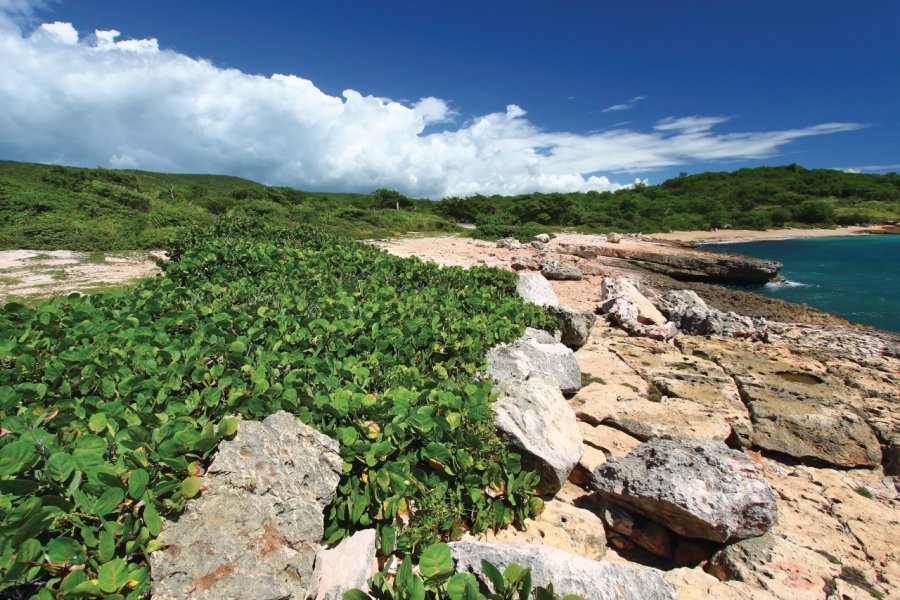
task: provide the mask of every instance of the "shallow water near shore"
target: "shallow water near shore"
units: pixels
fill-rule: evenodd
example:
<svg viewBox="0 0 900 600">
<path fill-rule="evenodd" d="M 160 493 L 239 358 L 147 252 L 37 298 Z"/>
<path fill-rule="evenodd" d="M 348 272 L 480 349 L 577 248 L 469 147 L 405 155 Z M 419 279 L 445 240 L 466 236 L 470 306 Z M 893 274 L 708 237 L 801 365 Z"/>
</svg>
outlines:
<svg viewBox="0 0 900 600">
<path fill-rule="evenodd" d="M 803 238 L 718 244 L 705 244 L 701 246 L 711 251 L 740 254 L 782 262 L 785 266 L 780 273 L 785 281 L 756 287 L 742 288 L 766 296 L 808 305 L 851 321 L 891 331 L 900 332 L 900 235 L 868 235 L 858 236 L 823 238 Z"/>
</svg>

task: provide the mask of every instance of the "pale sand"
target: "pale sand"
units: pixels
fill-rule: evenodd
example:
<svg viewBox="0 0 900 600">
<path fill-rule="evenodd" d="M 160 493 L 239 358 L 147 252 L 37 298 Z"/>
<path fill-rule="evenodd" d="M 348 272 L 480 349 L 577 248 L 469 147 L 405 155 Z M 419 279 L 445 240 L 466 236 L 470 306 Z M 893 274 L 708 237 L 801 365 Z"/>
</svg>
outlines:
<svg viewBox="0 0 900 600">
<path fill-rule="evenodd" d="M 831 229 L 812 229 L 790 228 L 760 231 L 754 230 L 735 230 L 723 229 L 716 231 L 693 231 L 646 234 L 648 238 L 668 241 L 697 243 L 730 242 L 800 238 L 835 237 L 857 235 L 863 235 L 875 231 L 882 231 L 890 228 L 885 226 L 878 226 L 858 227 L 854 226 Z"/>
</svg>

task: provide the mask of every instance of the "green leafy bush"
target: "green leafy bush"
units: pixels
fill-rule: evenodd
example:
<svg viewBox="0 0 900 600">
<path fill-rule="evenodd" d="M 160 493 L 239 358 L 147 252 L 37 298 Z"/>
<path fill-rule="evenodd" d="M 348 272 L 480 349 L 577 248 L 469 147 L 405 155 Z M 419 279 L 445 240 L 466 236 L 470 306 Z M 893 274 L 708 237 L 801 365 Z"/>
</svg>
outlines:
<svg viewBox="0 0 900 600">
<path fill-rule="evenodd" d="M 449 545 L 438 542 L 426 548 L 420 555 L 417 574 L 409 556 L 405 557 L 393 577 L 386 571 L 379 573 L 369 581 L 369 593 L 356 589 L 344 593 L 343 600 L 530 600 L 554 600 L 558 598 L 551 586 L 533 588 L 530 570 L 511 563 L 502 573 L 488 561 L 482 561 L 482 570 L 491 583 L 491 590 L 481 587 L 476 576 L 466 572 L 454 573 Z M 567 595 L 561 600 L 584 600 L 577 595 Z"/>
<path fill-rule="evenodd" d="M 28 307 L 10 302 L 0 312 L 0 591 L 31 584 L 53 594 L 143 596 L 148 590 L 147 555 L 156 548 L 162 517 L 177 515 L 198 491 L 206 459 L 219 440 L 235 432 L 234 414 L 256 420 L 284 408 L 339 441 L 344 467 L 336 497 L 326 514 L 326 538 L 332 544 L 357 528 L 376 526 L 381 553 L 414 553 L 438 537 L 515 523 L 539 510 L 542 502 L 533 493 L 538 476 L 525 470 L 494 431 L 490 386 L 478 377 L 488 347 L 521 336 L 525 325 L 545 324 L 538 307 L 523 304 L 515 293 L 515 274 L 484 268 L 463 270 L 392 257 L 372 247 L 312 231 L 264 232 L 246 224 L 224 221 L 206 232 L 182 236 L 171 248 L 164 276 L 142 283 L 121 295 L 71 296 Z"/>
</svg>

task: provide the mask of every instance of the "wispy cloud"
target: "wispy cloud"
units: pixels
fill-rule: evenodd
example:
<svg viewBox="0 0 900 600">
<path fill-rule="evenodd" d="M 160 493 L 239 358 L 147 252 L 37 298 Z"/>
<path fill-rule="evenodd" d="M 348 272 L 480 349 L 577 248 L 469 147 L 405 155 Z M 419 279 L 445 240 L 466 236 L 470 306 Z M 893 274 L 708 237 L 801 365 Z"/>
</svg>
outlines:
<svg viewBox="0 0 900 600">
<path fill-rule="evenodd" d="M 251 75 L 169 50 L 154 39 L 124 39 L 117 31 L 99 31 L 84 35 L 69 23 L 50 23 L 28 30 L 9 15 L 11 6 L 21 15 L 29 3 L 19 0 L 0 1 L 0 157 L 43 162 L 187 172 L 230 173 L 269 183 L 312 189 L 367 191 L 383 186 L 421 197 L 540 191 L 606 190 L 621 187 L 617 177 L 700 161 L 769 157 L 797 139 L 859 129 L 856 123 L 827 123 L 785 130 L 748 132 L 718 131 L 730 122 L 725 117 L 694 116 L 664 119 L 648 130 L 618 128 L 585 134 L 543 129 L 529 120 L 524 109 L 514 104 L 456 125 L 448 101 L 431 96 L 406 104 L 346 89 L 339 97 L 324 93 L 311 81 L 291 74 Z"/>
<path fill-rule="evenodd" d="M 610 106 L 602 110 L 601 112 L 606 113 L 613 112 L 617 112 L 629 110 L 635 106 L 639 102 L 647 98 L 647 96 L 636 96 L 623 103 Z"/>
<path fill-rule="evenodd" d="M 841 169 L 842 170 L 849 173 L 874 172 L 881 172 L 896 171 L 900 170 L 900 163 L 895 164 L 883 165 L 872 165 L 852 167 Z"/>
</svg>

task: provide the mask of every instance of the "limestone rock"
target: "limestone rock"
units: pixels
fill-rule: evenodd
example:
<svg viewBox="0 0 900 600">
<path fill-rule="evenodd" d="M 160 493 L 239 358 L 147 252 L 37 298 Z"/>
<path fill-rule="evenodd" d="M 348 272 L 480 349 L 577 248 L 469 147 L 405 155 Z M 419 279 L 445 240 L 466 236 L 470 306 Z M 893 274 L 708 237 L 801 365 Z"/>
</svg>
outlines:
<svg viewBox="0 0 900 600">
<path fill-rule="evenodd" d="M 604 277 L 601 287 L 602 302 L 599 306 L 600 311 L 607 314 L 612 321 L 633 335 L 643 336 L 663 340 L 676 336 L 677 332 L 673 324 L 668 324 L 662 313 L 627 279 L 621 278 Z"/>
<path fill-rule="evenodd" d="M 534 273 L 520 272 L 517 287 L 517 292 L 526 302 L 530 302 L 542 306 L 555 306 L 559 305 L 559 301 L 555 292 L 550 284 L 544 276 L 539 273 Z"/>
<path fill-rule="evenodd" d="M 673 290 L 666 293 L 663 297 L 663 305 L 667 315 L 678 327 L 682 332 L 693 335 L 722 335 L 730 337 L 754 339 L 765 339 L 767 323 L 764 319 L 757 319 L 739 315 L 733 312 L 725 312 L 709 307 L 695 292 L 687 290 Z"/>
<path fill-rule="evenodd" d="M 546 278 L 550 280 L 570 280 L 577 281 L 582 279 L 582 273 L 578 267 L 574 265 L 561 262 L 555 259 L 548 257 L 541 259 L 541 271 Z"/>
<path fill-rule="evenodd" d="M 594 425 L 584 422 L 579 422 L 579 427 L 585 445 L 595 448 L 604 452 L 608 456 L 625 456 L 635 448 L 640 445 L 641 441 L 617 429 L 604 425 Z"/>
<path fill-rule="evenodd" d="M 333 497 L 342 469 L 337 442 L 307 426 L 288 413 L 280 411 L 259 422 L 242 421 L 234 438 L 221 443 L 204 479 L 205 490 L 199 497 L 188 502 L 185 512 L 175 521 L 167 521 L 158 539 L 165 548 L 150 555 L 154 598 L 222 598 L 241 590 L 241 598 L 254 599 L 305 598 L 317 589 L 316 557 L 323 530 L 323 510 Z"/>
<path fill-rule="evenodd" d="M 573 243 L 559 242 L 558 251 L 588 258 L 603 256 L 622 259 L 649 270 L 667 275 L 675 279 L 693 281 L 697 280 L 731 284 L 763 284 L 773 279 L 783 265 L 777 262 L 752 258 L 746 256 L 716 253 L 662 244 L 590 243 Z"/>
<path fill-rule="evenodd" d="M 473 542 L 454 542 L 449 545 L 458 571 L 472 572 L 488 583 L 482 572 L 481 561 L 486 560 L 502 571 L 510 564 L 514 563 L 531 569 L 533 586 L 545 586 L 552 584 L 557 595 L 576 594 L 590 600 L 675 600 L 676 596 L 659 571 L 632 567 L 617 563 L 591 560 L 544 545 L 534 544 L 489 544 Z"/>
<path fill-rule="evenodd" d="M 589 311 L 584 311 L 568 306 L 561 305 L 559 306 L 548 307 L 547 312 L 549 315 L 557 317 L 560 321 L 562 326 L 561 335 L 561 343 L 573 349 L 577 349 L 583 346 L 587 342 L 591 329 L 596 321 L 596 314 Z"/>
<path fill-rule="evenodd" d="M 499 238 L 496 243 L 496 247 L 505 249 L 516 250 L 522 248 L 522 244 L 520 244 L 518 240 L 512 237 Z"/>
<path fill-rule="evenodd" d="M 882 458 L 879 440 L 858 411 L 866 404 L 859 391 L 848 386 L 840 379 L 829 373 L 826 364 L 806 356 L 792 353 L 789 349 L 770 345 L 766 346 L 698 340 L 684 346 L 684 350 L 712 357 L 737 382 L 743 402 L 749 407 L 753 427 L 752 442 L 756 447 L 785 454 L 800 459 L 812 459 L 843 467 L 874 466 L 880 464 Z"/>
<path fill-rule="evenodd" d="M 543 233 L 534 236 L 534 241 L 536 241 L 545 244 L 549 243 L 551 238 L 550 238 L 549 234 Z"/>
<path fill-rule="evenodd" d="M 675 590 L 680 600 L 708 600 L 712 598 L 719 600 L 771 600 L 775 597 L 769 593 L 740 582 L 722 582 L 699 569 L 679 568 L 665 572 L 664 578 Z"/>
<path fill-rule="evenodd" d="M 376 557 L 376 529 L 367 529 L 355 533 L 342 541 L 336 546 L 321 552 L 318 561 L 321 574 L 318 590 L 315 600 L 341 600 L 345 592 L 351 589 L 367 590 L 367 579 L 376 573 L 378 569 Z"/>
<path fill-rule="evenodd" d="M 613 502 L 619 503 L 669 528 L 683 536 L 721 542 L 762 535 L 773 525 L 777 517 L 776 496 L 770 485 L 758 475 L 756 468 L 742 453 L 729 449 L 724 443 L 716 441 L 654 439 L 641 445 L 625 458 L 613 458 L 595 471 L 591 485 L 600 495 Z"/>
<path fill-rule="evenodd" d="M 559 490 L 583 454 L 582 442 L 574 411 L 569 406 L 555 382 L 540 374 L 535 374 L 524 380 L 511 380 L 498 385 L 500 396 L 493 405 L 496 427 L 507 435 L 511 445 L 521 452 L 526 466 L 536 469 L 542 479 L 537 490 L 542 494 L 552 494 Z"/>
<path fill-rule="evenodd" d="M 494 347 L 488 352 L 487 359 L 488 365 L 487 376 L 500 383 L 527 379 L 532 374 L 539 373 L 544 375 L 554 382 L 564 394 L 575 393 L 581 386 L 581 370 L 572 350 L 557 341 L 550 333 L 532 328 L 527 328 L 524 336 L 510 344 L 501 344 Z"/>
<path fill-rule="evenodd" d="M 531 247 L 539 251 L 545 251 L 547 248 L 546 243 L 538 241 L 539 240 L 534 240 L 530 242 Z"/>
<path fill-rule="evenodd" d="M 531 270 L 539 270 L 540 266 L 538 262 L 533 258 L 526 256 L 516 256 L 511 259 L 511 268 L 516 271 Z"/>
<path fill-rule="evenodd" d="M 474 535 L 463 536 L 463 541 L 471 541 L 512 544 L 545 544 L 554 548 L 593 560 L 600 560 L 606 552 L 606 539 L 603 523 L 597 515 L 590 511 L 554 499 L 545 502 L 543 511 L 536 518 L 527 520 L 521 530 L 511 527 L 494 532 L 490 530 Z"/>
<path fill-rule="evenodd" d="M 617 244 L 621 243 L 621 237 L 618 233 L 612 232 L 606 235 L 606 240 L 610 243 Z"/>
</svg>

